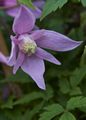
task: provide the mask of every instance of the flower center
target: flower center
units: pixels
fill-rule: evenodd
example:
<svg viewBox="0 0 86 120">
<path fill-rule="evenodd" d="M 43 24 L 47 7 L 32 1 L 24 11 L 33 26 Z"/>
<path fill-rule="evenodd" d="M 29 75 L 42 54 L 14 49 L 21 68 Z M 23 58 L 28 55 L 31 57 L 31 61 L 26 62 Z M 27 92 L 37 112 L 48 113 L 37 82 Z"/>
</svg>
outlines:
<svg viewBox="0 0 86 120">
<path fill-rule="evenodd" d="M 27 38 L 20 41 L 19 48 L 22 52 L 28 54 L 28 56 L 29 56 L 35 53 L 36 51 L 37 46 L 35 42 L 36 41 L 34 41 L 28 37 L 28 40 Z"/>
</svg>

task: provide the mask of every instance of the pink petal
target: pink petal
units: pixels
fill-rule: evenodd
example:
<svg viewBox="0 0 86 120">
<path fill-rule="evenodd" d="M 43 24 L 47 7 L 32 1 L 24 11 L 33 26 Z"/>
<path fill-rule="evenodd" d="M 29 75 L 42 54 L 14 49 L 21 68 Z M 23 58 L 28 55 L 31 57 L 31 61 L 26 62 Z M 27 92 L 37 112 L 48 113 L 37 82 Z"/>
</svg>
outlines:
<svg viewBox="0 0 86 120">
<path fill-rule="evenodd" d="M 35 81 L 39 88 L 44 89 L 45 89 L 45 85 L 43 76 L 45 69 L 44 63 L 42 59 L 39 58 L 34 55 L 34 56 L 27 57 L 21 67 L 23 70 L 25 72 L 32 77 L 33 80 Z"/>
<path fill-rule="evenodd" d="M 24 60 L 25 56 L 21 51 L 20 51 L 18 55 L 18 57 L 13 68 L 13 72 L 15 75 L 16 72 L 22 64 Z"/>
<path fill-rule="evenodd" d="M 35 22 L 35 18 L 31 11 L 25 7 L 26 6 L 21 5 L 20 9 L 17 15 L 14 20 L 13 27 L 13 29 L 14 33 L 21 34 L 29 32 L 34 28 Z"/>
<path fill-rule="evenodd" d="M 37 39 L 37 44 L 39 47 L 46 48 L 57 51 L 68 51 L 73 49 L 79 46 L 82 42 L 80 41 L 81 42 L 75 41 L 57 32 L 52 31 L 48 30 L 45 30 L 45 32 L 42 37 L 38 40 Z"/>
<path fill-rule="evenodd" d="M 59 65 L 61 65 L 61 63 L 51 54 L 44 50 L 40 48 L 37 48 L 37 50 L 35 54 L 35 55 L 42 59 L 46 60 L 52 63 Z"/>
</svg>

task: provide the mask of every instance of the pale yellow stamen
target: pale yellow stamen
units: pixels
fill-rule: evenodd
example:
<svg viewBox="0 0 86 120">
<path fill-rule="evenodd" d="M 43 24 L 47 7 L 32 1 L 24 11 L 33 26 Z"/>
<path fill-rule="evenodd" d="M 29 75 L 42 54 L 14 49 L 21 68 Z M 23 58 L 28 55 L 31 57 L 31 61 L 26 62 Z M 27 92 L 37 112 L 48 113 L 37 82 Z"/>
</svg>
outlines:
<svg viewBox="0 0 86 120">
<path fill-rule="evenodd" d="M 19 45 L 20 50 L 24 53 L 27 53 L 28 55 L 29 56 L 35 53 L 36 51 L 37 46 L 35 42 L 36 41 L 34 41 L 29 38 L 28 39 L 22 40 Z"/>
</svg>

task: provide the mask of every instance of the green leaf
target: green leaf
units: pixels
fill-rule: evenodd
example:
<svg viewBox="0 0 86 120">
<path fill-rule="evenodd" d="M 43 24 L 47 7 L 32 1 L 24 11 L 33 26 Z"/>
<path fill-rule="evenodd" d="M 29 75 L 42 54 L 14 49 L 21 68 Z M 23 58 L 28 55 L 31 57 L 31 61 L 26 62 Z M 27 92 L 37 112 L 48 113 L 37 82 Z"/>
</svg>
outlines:
<svg viewBox="0 0 86 120">
<path fill-rule="evenodd" d="M 62 106 L 58 104 L 54 104 L 50 105 L 46 107 L 44 112 L 40 115 L 40 119 L 38 120 L 50 120 L 54 118 L 56 116 L 62 113 L 63 111 L 64 113 L 64 110 Z"/>
<path fill-rule="evenodd" d="M 86 7 L 86 0 L 81 0 L 82 5 L 85 7 Z"/>
<path fill-rule="evenodd" d="M 31 78 L 26 74 L 22 71 L 19 71 L 15 74 L 17 75 L 12 75 L 3 80 L 0 80 L 0 84 L 3 83 L 10 83 L 8 82 L 15 83 L 27 83 L 32 82 Z"/>
<path fill-rule="evenodd" d="M 47 101 L 53 97 L 54 96 L 54 92 L 51 86 L 49 85 L 48 84 L 46 91 L 42 92 L 44 93 L 44 99 Z M 47 97 L 46 98 L 46 96 L 47 96 Z"/>
<path fill-rule="evenodd" d="M 76 87 L 72 89 L 71 88 L 70 94 L 71 96 L 78 95 L 82 95 L 82 93 L 80 87 Z"/>
<path fill-rule="evenodd" d="M 63 79 L 61 80 L 60 78 L 59 83 L 60 91 L 64 94 L 68 94 L 66 93 L 70 92 L 70 85 L 67 79 Z"/>
<path fill-rule="evenodd" d="M 34 107 L 33 109 L 29 111 L 28 109 L 23 116 L 23 120 L 32 120 L 35 115 L 38 114 L 43 107 L 44 103 L 44 101 L 41 102 L 41 103 L 35 106 Z M 28 116 L 29 116 L 29 117 L 28 118 Z"/>
<path fill-rule="evenodd" d="M 74 97 L 70 99 L 67 103 L 67 109 L 71 110 L 77 108 L 86 107 L 86 97 L 80 96 L 78 97 Z"/>
<path fill-rule="evenodd" d="M 42 92 L 35 92 L 22 96 L 22 98 L 14 102 L 14 105 L 19 105 L 26 104 L 34 100 L 39 99 L 44 97 Z"/>
<path fill-rule="evenodd" d="M 86 74 L 86 66 L 84 66 L 80 68 L 75 70 L 73 73 L 73 74 L 70 79 L 71 86 L 74 87 L 80 84 L 80 83 L 85 76 Z"/>
<path fill-rule="evenodd" d="M 66 4 L 68 0 L 47 0 L 45 5 L 44 8 L 41 18 L 41 20 L 49 14 L 54 11 L 58 8 L 62 8 L 64 4 Z"/>
<path fill-rule="evenodd" d="M 6 116 L 9 120 L 23 120 L 22 117 L 23 119 L 23 115 L 21 109 L 15 109 L 11 110 L 5 110 L 4 112 Z M 0 120 L 2 120 L 1 118 Z M 7 120 L 7 119 L 6 118 L 6 120 Z"/>
<path fill-rule="evenodd" d="M 7 118 L 9 117 L 6 117 L 6 116 L 1 110 L 0 113 L 0 120 L 11 120 Z"/>
<path fill-rule="evenodd" d="M 7 109 L 5 108 L 9 109 L 13 109 L 13 101 L 14 97 L 12 96 L 11 95 L 7 102 L 3 103 L 0 107 L 2 108 L 0 109 Z"/>
<path fill-rule="evenodd" d="M 17 1 L 21 4 L 27 5 L 26 6 L 31 8 L 34 9 L 35 8 L 31 0 L 19 0 Z"/>
<path fill-rule="evenodd" d="M 81 58 L 80 65 L 82 66 L 86 65 L 86 47 L 85 45 L 84 51 Z M 84 15 L 86 18 L 86 13 Z M 85 23 L 86 23 L 86 19 L 85 18 Z M 82 21 L 83 22 L 84 24 L 84 21 Z"/>
<path fill-rule="evenodd" d="M 59 120 L 76 120 L 76 119 L 73 114 L 69 112 L 65 112 L 60 118 Z"/>
</svg>

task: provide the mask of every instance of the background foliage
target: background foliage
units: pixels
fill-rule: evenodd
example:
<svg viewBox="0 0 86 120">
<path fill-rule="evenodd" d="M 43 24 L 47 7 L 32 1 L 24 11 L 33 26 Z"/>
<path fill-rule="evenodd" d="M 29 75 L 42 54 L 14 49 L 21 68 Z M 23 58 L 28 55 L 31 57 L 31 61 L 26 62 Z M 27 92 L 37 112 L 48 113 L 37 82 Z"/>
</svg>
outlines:
<svg viewBox="0 0 86 120">
<path fill-rule="evenodd" d="M 46 62 L 46 65 L 45 80 L 47 88 L 45 92 L 39 89 L 30 77 L 20 70 L 19 70 L 15 76 L 11 75 L 7 75 L 9 74 L 11 70 L 5 66 L 1 65 L 0 66 L 0 116 L 0 120 L 54 120 L 86 120 L 86 59 L 85 61 L 86 55 L 86 50 L 85 46 L 86 42 L 86 7 L 85 9 L 86 4 L 86 0 L 46 0 L 42 15 L 40 19 L 41 20 L 37 20 L 37 25 L 41 28 L 43 28 L 57 31 L 66 35 L 73 39 L 78 40 L 76 41 L 82 40 L 84 41 L 82 45 L 73 51 L 61 53 L 59 52 L 51 52 L 62 62 L 62 66 L 57 66 L 50 63 Z M 11 28 L 13 19 L 11 17 L 7 16 L 5 12 L 1 11 L 0 12 L 0 39 L 4 39 L 5 41 L 5 45 L 7 46 L 7 50 L 4 50 L 4 45 L 3 50 L 7 55 L 10 50 L 10 41 L 9 36 L 12 32 Z M 29 7 L 34 8 L 33 4 L 32 4 L 31 0 L 19 0 L 19 2 L 28 6 Z M 2 49 L 2 48 L 0 48 L 1 51 Z"/>
</svg>

